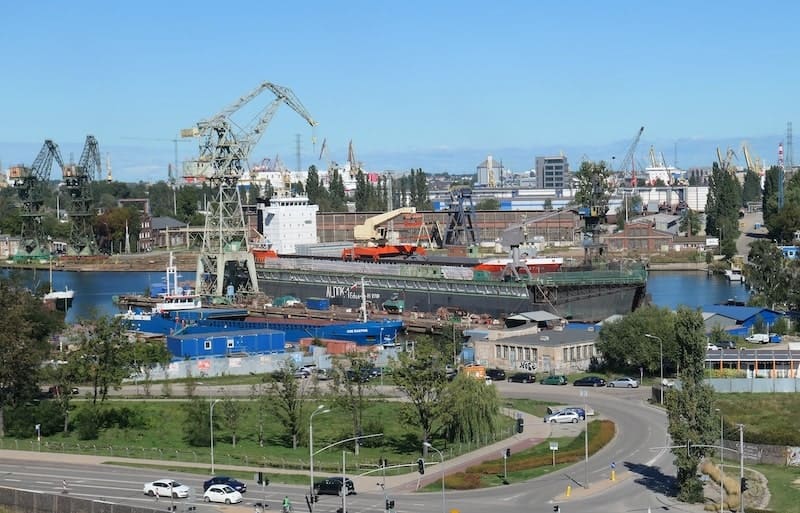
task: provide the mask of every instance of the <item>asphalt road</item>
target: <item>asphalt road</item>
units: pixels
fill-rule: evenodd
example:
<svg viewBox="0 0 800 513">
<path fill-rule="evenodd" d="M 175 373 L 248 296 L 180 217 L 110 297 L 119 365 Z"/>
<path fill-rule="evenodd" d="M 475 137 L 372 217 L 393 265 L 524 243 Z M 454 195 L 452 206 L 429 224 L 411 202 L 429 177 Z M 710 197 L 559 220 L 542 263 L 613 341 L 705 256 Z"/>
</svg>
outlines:
<svg viewBox="0 0 800 513">
<path fill-rule="evenodd" d="M 668 494 L 675 476 L 671 453 L 662 447 L 669 445 L 666 430 L 666 417 L 662 410 L 645 402 L 650 389 L 598 389 L 499 382 L 495 385 L 503 397 L 535 398 L 580 405 L 585 401 L 600 417 L 614 419 L 618 434 L 609 445 L 590 458 L 587 465 L 583 462 L 525 483 L 489 489 L 445 493 L 446 511 L 456 509 L 464 513 L 483 513 L 488 511 L 529 513 L 550 512 L 555 504 L 560 505 L 562 512 L 619 512 L 656 510 L 685 511 L 703 511 L 697 507 L 678 504 Z M 154 504 L 154 499 L 142 495 L 143 482 L 164 477 L 171 477 L 191 487 L 194 494 L 187 499 L 174 500 L 179 512 L 194 505 L 200 513 L 219 511 L 231 513 L 254 511 L 254 503 L 266 500 L 272 510 L 278 510 L 283 496 L 289 495 L 297 511 L 305 511 L 305 487 L 275 484 L 263 488 L 250 481 L 244 503 L 237 506 L 213 506 L 202 503 L 202 482 L 206 477 L 179 473 L 65 462 L 37 461 L 34 454 L 25 462 L 7 459 L 0 450 L 0 485 L 60 494 L 63 479 L 68 480 L 68 494 L 128 504 Z M 441 493 L 401 493 L 387 488 L 386 493 L 396 501 L 396 512 L 421 513 L 443 510 Z M 360 485 L 359 494 L 347 498 L 347 512 L 358 513 L 383 511 L 384 495 L 376 477 L 374 487 Z M 314 511 L 332 513 L 341 507 L 341 497 L 322 496 Z M 554 436 L 580 432 L 580 426 L 564 425 L 554 429 Z M 158 507 L 166 510 L 172 501 L 162 498 Z M 616 466 L 617 481 L 610 480 L 612 462 Z M 564 497 L 567 485 L 572 487 L 571 497 Z M 582 390 L 588 393 L 586 398 L 579 395 Z"/>
</svg>

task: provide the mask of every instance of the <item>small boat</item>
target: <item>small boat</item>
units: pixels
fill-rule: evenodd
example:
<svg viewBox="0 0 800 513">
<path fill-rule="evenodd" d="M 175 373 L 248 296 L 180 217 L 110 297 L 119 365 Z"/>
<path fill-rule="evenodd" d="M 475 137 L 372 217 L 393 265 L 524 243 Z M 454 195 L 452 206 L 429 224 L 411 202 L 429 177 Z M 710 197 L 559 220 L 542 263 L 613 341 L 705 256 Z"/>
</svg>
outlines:
<svg viewBox="0 0 800 513">
<path fill-rule="evenodd" d="M 50 255 L 49 262 L 49 271 L 50 291 L 43 296 L 43 302 L 47 305 L 53 305 L 49 307 L 65 313 L 72 305 L 75 292 L 65 285 L 64 290 L 53 291 L 53 280 L 52 255 Z"/>
<path fill-rule="evenodd" d="M 744 282 L 745 278 L 741 268 L 737 266 L 732 266 L 731 269 L 725 270 L 725 275 L 729 281 L 734 282 Z"/>
</svg>

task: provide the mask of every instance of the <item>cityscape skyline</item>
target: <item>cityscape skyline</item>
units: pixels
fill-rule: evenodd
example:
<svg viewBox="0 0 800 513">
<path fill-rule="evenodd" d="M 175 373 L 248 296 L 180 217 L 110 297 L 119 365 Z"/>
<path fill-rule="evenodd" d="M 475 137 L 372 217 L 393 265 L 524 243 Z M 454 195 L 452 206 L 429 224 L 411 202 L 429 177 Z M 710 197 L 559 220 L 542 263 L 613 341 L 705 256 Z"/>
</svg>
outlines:
<svg viewBox="0 0 800 513">
<path fill-rule="evenodd" d="M 38 6 L 15 2 L 4 10 L 5 80 L 0 83 L 0 160 L 3 166 L 32 163 L 44 139 L 53 139 L 66 159 L 79 157 L 85 135 L 95 135 L 105 158 L 109 153 L 114 176 L 125 181 L 151 181 L 166 176 L 180 130 L 212 116 L 266 80 L 292 89 L 319 125 L 313 130 L 285 105 L 280 108 L 250 158 L 253 163 L 278 155 L 290 169 L 297 169 L 296 134 L 300 135 L 302 167 L 327 165 L 318 155 L 324 139 L 332 159 L 343 165 L 350 140 L 366 169 L 379 171 L 421 168 L 428 172 L 470 173 L 489 154 L 516 173 L 531 169 L 536 156 L 565 153 L 574 167 L 585 156 L 593 160 L 622 159 L 640 125 L 645 128 L 636 156 L 645 163 L 649 146 L 680 168 L 711 166 L 718 146 L 739 152 L 743 139 L 766 164 L 777 162 L 777 144 L 785 139 L 786 124 L 799 116 L 793 86 L 797 79 L 792 23 L 800 13 L 800 5 L 781 2 L 726 1 L 724 8 L 683 0 L 661 5 L 622 0 L 602 3 L 544 3 L 512 1 L 492 6 L 473 1 L 407 2 L 397 5 L 358 1 L 335 3 L 311 0 L 301 6 L 241 0 L 219 10 L 218 4 L 145 1 L 119 5 L 85 0 L 59 10 L 58 16 L 42 16 Z M 178 143 L 179 161 L 196 155 L 196 143 Z M 274 99 L 265 93 L 252 102 L 256 112 Z"/>
</svg>

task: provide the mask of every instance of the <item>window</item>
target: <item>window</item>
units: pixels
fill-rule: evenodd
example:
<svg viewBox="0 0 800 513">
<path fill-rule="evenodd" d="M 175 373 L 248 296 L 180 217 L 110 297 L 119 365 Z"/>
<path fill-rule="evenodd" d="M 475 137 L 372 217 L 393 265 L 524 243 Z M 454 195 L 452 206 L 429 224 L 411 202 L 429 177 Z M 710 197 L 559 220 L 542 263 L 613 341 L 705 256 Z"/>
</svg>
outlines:
<svg viewBox="0 0 800 513">
<path fill-rule="evenodd" d="M 234 339 L 230 338 L 229 337 L 226 341 L 226 345 L 227 349 L 233 349 L 234 347 Z"/>
<path fill-rule="evenodd" d="M 209 339 L 208 339 L 204 341 L 204 349 L 207 350 L 211 350 L 212 348 L 212 341 Z"/>
<path fill-rule="evenodd" d="M 500 345 L 496 345 L 495 347 L 496 351 L 495 357 L 497 358 L 501 358 L 502 356 L 502 350 Z"/>
<path fill-rule="evenodd" d="M 568 348 L 563 348 L 562 353 L 562 361 L 566 362 L 567 360 L 568 362 Z"/>
</svg>

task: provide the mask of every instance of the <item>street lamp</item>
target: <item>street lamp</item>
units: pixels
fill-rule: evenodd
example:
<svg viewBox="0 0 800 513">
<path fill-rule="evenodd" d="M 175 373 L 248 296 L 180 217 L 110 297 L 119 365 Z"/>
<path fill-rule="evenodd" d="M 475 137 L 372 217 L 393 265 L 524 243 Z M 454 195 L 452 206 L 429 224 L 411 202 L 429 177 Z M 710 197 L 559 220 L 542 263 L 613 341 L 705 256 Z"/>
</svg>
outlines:
<svg viewBox="0 0 800 513">
<path fill-rule="evenodd" d="M 588 475 L 588 410 L 588 394 L 585 390 L 581 390 L 580 394 L 584 399 L 584 413 L 585 453 L 584 476 L 584 486 L 587 490 L 589 488 Z"/>
<path fill-rule="evenodd" d="M 210 444 L 211 466 L 211 471 L 212 477 L 214 474 L 214 444 L 213 421 L 213 411 L 214 407 L 217 403 L 221 401 L 221 399 L 216 399 L 211 403 L 210 408 Z"/>
<path fill-rule="evenodd" d="M 442 467 L 441 472 L 442 496 L 442 513 L 446 512 L 445 486 L 445 474 L 443 454 L 439 450 L 434 447 L 428 442 L 424 442 L 423 445 L 428 448 L 433 450 L 439 454 L 441 462 Z"/>
<path fill-rule="evenodd" d="M 720 498 L 720 510 L 722 510 L 724 502 L 724 434 L 724 419 L 722 414 L 721 409 L 717 408 L 714 411 L 719 412 L 720 418 Z"/>
<path fill-rule="evenodd" d="M 660 355 L 660 381 L 659 385 L 660 395 L 660 403 L 663 407 L 664 401 L 664 386 L 663 363 L 663 342 L 661 338 L 657 336 L 649 334 L 644 334 L 645 338 L 655 339 L 659 341 Z"/>
<path fill-rule="evenodd" d="M 314 457 L 313 446 L 313 419 L 315 415 L 322 414 L 330 412 L 330 409 L 325 409 L 325 405 L 319 405 L 315 411 L 310 415 L 309 424 L 309 445 L 310 467 L 310 487 L 309 498 L 313 500 L 309 503 L 313 504 L 314 488 L 313 455 Z"/>
</svg>

